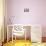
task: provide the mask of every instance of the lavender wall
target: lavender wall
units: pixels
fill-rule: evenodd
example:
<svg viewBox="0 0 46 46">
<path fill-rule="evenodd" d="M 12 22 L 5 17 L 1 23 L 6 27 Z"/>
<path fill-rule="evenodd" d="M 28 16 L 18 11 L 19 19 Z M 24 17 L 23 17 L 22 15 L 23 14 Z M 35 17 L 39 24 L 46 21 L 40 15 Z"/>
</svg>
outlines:
<svg viewBox="0 0 46 46">
<path fill-rule="evenodd" d="M 8 24 L 12 24 L 10 23 L 15 24 L 38 24 L 42 25 L 43 37 L 46 36 L 46 0 L 7 0 L 7 14 L 8 18 L 7 16 Z M 24 8 L 29 8 L 29 12 L 24 12 Z M 10 18 L 10 19 L 9 20 L 9 18 Z"/>
</svg>

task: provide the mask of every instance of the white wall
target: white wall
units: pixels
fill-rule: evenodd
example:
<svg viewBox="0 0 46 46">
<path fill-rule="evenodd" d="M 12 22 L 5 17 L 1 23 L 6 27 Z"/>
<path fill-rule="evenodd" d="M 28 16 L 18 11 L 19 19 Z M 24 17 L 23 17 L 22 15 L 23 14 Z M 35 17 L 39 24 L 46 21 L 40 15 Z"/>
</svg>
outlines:
<svg viewBox="0 0 46 46">
<path fill-rule="evenodd" d="M 45 34 L 46 30 L 46 0 L 8 0 L 7 2 L 7 6 L 8 10 L 7 8 L 8 14 L 7 12 L 8 16 L 7 18 L 8 18 L 8 24 L 11 24 L 9 18 L 8 17 L 10 17 L 11 21 L 13 22 L 11 23 L 18 24 L 38 24 L 42 25 L 43 35 L 43 37 L 46 36 L 46 32 Z M 29 8 L 29 12 L 25 13 L 27 12 L 24 12 L 24 8 Z M 11 19 L 11 18 L 12 18 L 13 19 Z M 45 27 L 45 28 L 44 29 L 44 27 Z"/>
</svg>

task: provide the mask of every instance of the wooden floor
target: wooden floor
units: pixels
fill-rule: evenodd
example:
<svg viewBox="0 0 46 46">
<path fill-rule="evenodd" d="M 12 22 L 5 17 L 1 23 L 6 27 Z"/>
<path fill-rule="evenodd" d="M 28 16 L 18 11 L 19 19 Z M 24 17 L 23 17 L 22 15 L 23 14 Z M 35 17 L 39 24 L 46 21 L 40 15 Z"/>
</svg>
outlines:
<svg viewBox="0 0 46 46">
<path fill-rule="evenodd" d="M 30 43 L 32 42 L 28 40 L 24 41 L 26 40 L 17 40 L 15 41 L 16 40 L 12 41 L 14 42 L 10 41 L 9 42 L 4 44 L 3 46 L 46 46 L 46 37 L 42 37 L 42 42 L 44 43 Z"/>
<path fill-rule="evenodd" d="M 14 42 L 10 41 L 9 42 L 4 44 L 3 46 L 46 46 L 46 43 L 31 43 L 30 41 L 18 40 L 14 41 L 16 40 L 12 41 Z"/>
<path fill-rule="evenodd" d="M 29 41 L 20 40 L 16 40 L 16 41 L 11 42 L 13 41 L 11 41 L 7 43 L 6 43 L 2 46 L 31 46 L 31 42 Z"/>
</svg>

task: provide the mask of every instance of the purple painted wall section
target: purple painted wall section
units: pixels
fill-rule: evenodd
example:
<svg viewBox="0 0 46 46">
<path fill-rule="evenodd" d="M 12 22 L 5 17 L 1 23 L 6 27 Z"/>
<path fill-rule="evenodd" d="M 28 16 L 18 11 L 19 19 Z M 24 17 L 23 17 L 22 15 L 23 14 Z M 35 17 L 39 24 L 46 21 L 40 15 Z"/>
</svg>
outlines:
<svg viewBox="0 0 46 46">
<path fill-rule="evenodd" d="M 8 19 L 8 24 L 11 24 L 12 21 L 12 24 L 41 24 L 42 25 L 43 37 L 46 36 L 46 0 L 8 0 L 7 3 L 7 9 L 8 7 L 7 12 L 7 17 L 8 15 L 7 19 L 8 17 L 7 21 Z M 29 12 L 24 12 L 24 8 L 29 8 Z M 10 18 L 12 20 L 9 20 L 9 16 Z"/>
</svg>

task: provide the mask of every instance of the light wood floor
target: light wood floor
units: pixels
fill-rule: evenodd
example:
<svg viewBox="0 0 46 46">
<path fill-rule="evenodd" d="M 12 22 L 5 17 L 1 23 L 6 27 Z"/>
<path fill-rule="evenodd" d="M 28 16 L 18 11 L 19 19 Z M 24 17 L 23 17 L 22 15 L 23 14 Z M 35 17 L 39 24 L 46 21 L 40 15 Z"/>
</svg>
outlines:
<svg viewBox="0 0 46 46">
<path fill-rule="evenodd" d="M 46 46 L 46 43 L 31 43 L 30 41 L 18 40 L 14 41 L 16 40 L 12 41 L 14 42 L 11 41 L 7 43 L 6 43 L 2 46 Z"/>
<path fill-rule="evenodd" d="M 6 46 L 31 46 L 31 42 L 29 41 L 20 40 L 16 40 L 16 41 L 11 42 L 13 41 L 11 41 L 3 45 Z"/>
</svg>

